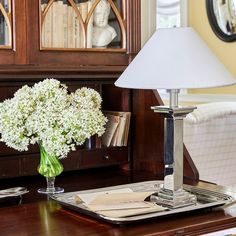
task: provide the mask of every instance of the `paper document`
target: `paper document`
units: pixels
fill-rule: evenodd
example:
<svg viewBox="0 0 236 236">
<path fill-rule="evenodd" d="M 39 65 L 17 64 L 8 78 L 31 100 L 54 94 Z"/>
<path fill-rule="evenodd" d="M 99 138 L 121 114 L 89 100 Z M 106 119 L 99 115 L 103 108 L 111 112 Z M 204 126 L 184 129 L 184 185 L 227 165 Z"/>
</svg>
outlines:
<svg viewBox="0 0 236 236">
<path fill-rule="evenodd" d="M 79 199 L 86 204 L 89 204 L 91 202 L 97 197 L 101 195 L 113 193 L 125 193 L 134 192 L 129 188 L 121 188 L 123 189 L 118 189 L 106 191 L 95 192 L 91 193 L 82 193 L 75 196 L 75 197 L 78 202 L 78 198 Z"/>
<path fill-rule="evenodd" d="M 157 205 L 153 203 L 152 202 L 152 207 L 146 208 L 128 209 L 117 210 L 103 211 L 97 211 L 97 213 L 108 217 L 118 218 L 139 215 L 152 213 L 166 210 L 167 208 L 162 207 Z"/>
<path fill-rule="evenodd" d="M 121 193 L 110 193 L 97 196 L 94 200 L 90 202 L 90 205 L 106 204 L 107 205 L 116 204 L 127 203 L 131 203 L 142 202 L 148 197 L 154 193 L 155 192 L 123 192 Z"/>
<path fill-rule="evenodd" d="M 105 204 L 89 204 L 88 206 L 91 210 L 96 211 L 102 211 L 117 210 L 134 209 L 140 209 L 149 208 L 153 206 L 153 203 L 151 202 L 146 202 L 142 201 L 140 202 L 129 202 L 121 203 Z"/>
<path fill-rule="evenodd" d="M 110 217 L 124 217 L 142 214 L 152 213 L 153 212 L 162 211 L 166 210 L 166 208 L 159 206 L 152 202 L 146 201 L 144 200 L 155 192 L 133 192 L 130 188 L 126 188 L 122 189 L 115 190 L 102 192 L 82 194 L 75 196 L 83 201 L 85 206 L 87 207 L 92 211 L 105 216 Z"/>
</svg>

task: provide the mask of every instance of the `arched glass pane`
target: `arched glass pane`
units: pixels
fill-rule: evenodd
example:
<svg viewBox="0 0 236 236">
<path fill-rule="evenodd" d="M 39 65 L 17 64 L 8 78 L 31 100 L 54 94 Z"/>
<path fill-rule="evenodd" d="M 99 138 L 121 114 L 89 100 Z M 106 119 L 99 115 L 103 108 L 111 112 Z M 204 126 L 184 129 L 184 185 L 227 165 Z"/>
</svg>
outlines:
<svg viewBox="0 0 236 236">
<path fill-rule="evenodd" d="M 121 48 L 122 46 L 122 34 L 119 22 L 118 21 L 117 17 L 113 9 L 111 7 L 111 11 L 109 17 L 109 24 L 113 29 L 114 27 L 115 33 L 116 35 L 108 46 L 109 47 Z M 115 6 L 119 13 L 121 18 L 122 8 L 122 2 L 120 0 L 117 0 L 113 1 Z"/>
<path fill-rule="evenodd" d="M 41 3 L 41 48 L 49 48 L 64 49 L 69 48 L 73 49 L 78 48 L 85 48 L 85 39 L 84 22 L 78 18 L 86 18 L 86 15 L 84 16 L 87 6 L 83 3 L 77 3 L 73 0 L 70 1 L 66 0 L 53 0 L 55 1 L 42 0 Z"/>
<path fill-rule="evenodd" d="M 124 33 L 121 28 L 124 27 L 124 20 L 122 16 L 125 6 L 122 6 L 123 0 L 90 0 L 86 1 L 82 0 L 40 0 L 41 4 L 40 27 L 41 25 L 41 49 L 47 49 L 45 50 L 55 49 L 59 50 L 64 49 L 107 48 L 122 48 L 123 36 Z"/>
<path fill-rule="evenodd" d="M 12 37 L 11 14 L 11 1 L 9 0 L 0 0 L 0 47 L 5 47 L 7 48 L 12 47 Z"/>
</svg>

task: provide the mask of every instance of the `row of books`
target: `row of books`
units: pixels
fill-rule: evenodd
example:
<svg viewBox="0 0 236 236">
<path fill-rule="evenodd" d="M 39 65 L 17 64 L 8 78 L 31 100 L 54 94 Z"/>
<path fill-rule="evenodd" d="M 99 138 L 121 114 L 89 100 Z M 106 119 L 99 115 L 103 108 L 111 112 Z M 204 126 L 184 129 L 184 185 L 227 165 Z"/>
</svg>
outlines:
<svg viewBox="0 0 236 236">
<path fill-rule="evenodd" d="M 48 10 L 45 16 L 42 26 L 42 31 L 41 38 L 43 47 L 68 48 L 91 48 L 92 46 L 93 17 L 93 13 L 87 25 L 87 31 L 85 36 L 84 32 L 83 27 L 80 22 L 74 8 L 70 5 L 66 4 L 62 1 L 54 1 Z M 93 3 L 90 1 L 86 1 L 88 2 L 83 2 L 76 4 L 84 23 Z M 41 10 L 43 11 L 48 4 L 41 4 Z"/>
<path fill-rule="evenodd" d="M 102 137 L 102 145 L 107 147 L 112 146 L 127 146 L 129 130 L 131 113 L 130 112 L 112 111 L 104 111 L 104 113 L 108 119 L 108 121 L 106 125 L 106 130 Z"/>
</svg>

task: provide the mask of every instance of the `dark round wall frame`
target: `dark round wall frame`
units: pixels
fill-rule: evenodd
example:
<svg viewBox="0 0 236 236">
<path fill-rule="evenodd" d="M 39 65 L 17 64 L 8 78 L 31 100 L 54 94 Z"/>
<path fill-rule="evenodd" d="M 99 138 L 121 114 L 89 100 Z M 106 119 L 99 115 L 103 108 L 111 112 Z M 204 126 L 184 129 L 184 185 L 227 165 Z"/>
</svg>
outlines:
<svg viewBox="0 0 236 236">
<path fill-rule="evenodd" d="M 218 20 L 214 9 L 216 6 L 213 5 L 219 0 L 206 0 L 206 7 L 208 19 L 210 24 L 213 31 L 216 35 L 217 37 L 226 42 L 231 42 L 236 41 L 236 24 L 235 27 L 232 27 L 232 21 L 227 20 L 229 19 L 224 19 L 225 21 L 224 20 L 225 25 L 224 25 Z M 223 26 L 225 28 L 222 28 L 222 24 Z M 226 2 L 225 5 L 227 2 L 226 0 Z M 235 20 L 236 22 L 236 19 L 234 19 Z M 220 25 L 221 23 L 221 27 Z"/>
</svg>

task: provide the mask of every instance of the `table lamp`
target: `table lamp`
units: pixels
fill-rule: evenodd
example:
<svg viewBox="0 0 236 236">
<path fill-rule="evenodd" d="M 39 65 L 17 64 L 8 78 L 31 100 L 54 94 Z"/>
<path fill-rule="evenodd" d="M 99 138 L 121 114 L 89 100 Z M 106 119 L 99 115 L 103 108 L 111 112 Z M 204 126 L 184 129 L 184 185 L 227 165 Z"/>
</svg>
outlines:
<svg viewBox="0 0 236 236">
<path fill-rule="evenodd" d="M 178 94 L 180 89 L 217 87 L 235 84 L 236 81 L 205 43 L 191 27 L 182 27 L 180 28 L 169 28 L 157 30 L 114 84 L 118 87 L 140 89 L 166 89 L 170 95 L 170 99 L 169 106 L 156 106 L 152 107 L 153 111 L 164 115 L 164 162 L 165 167 L 164 176 L 164 182 L 163 186 L 158 193 L 158 202 L 163 205 L 167 205 L 173 208 L 177 208 L 196 203 L 196 197 L 183 189 L 183 118 L 189 113 L 193 111 L 196 107 L 182 107 L 178 105 Z"/>
</svg>

